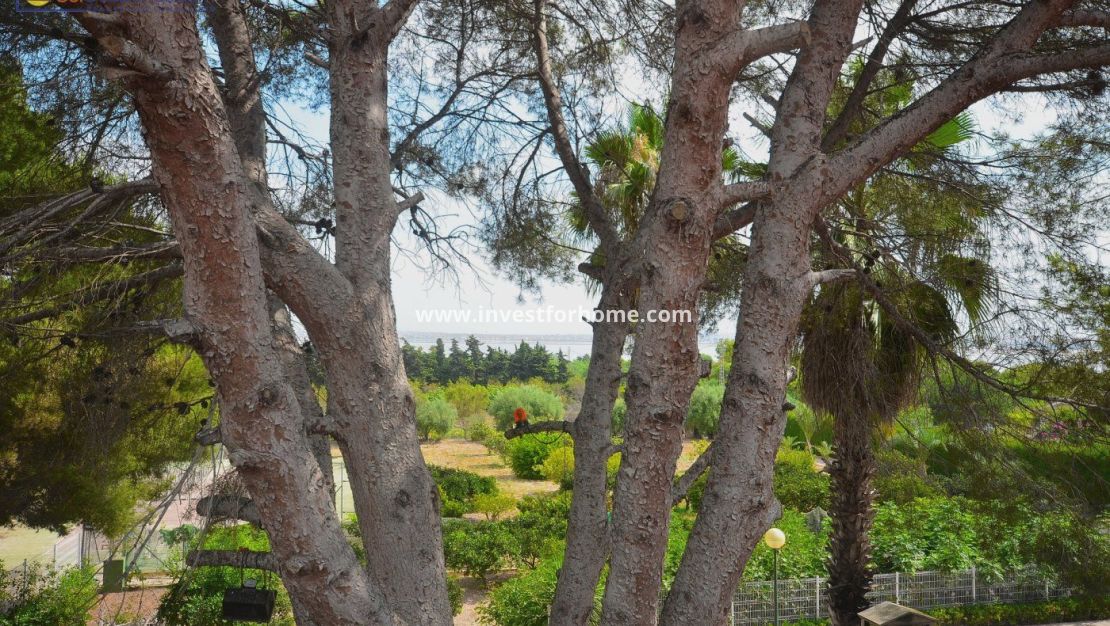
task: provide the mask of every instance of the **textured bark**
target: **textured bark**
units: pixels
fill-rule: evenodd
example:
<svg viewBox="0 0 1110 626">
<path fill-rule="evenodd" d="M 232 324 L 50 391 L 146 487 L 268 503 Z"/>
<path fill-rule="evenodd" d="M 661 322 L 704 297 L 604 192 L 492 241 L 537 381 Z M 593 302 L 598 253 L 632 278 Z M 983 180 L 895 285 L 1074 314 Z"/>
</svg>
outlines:
<svg viewBox="0 0 1110 626">
<path fill-rule="evenodd" d="M 340 303 L 341 327 L 324 330 L 302 317 L 321 354 L 329 382 L 329 400 L 336 408 L 336 438 L 345 457 L 372 580 L 383 590 L 389 605 L 403 621 L 413 624 L 451 624 L 441 537 L 438 492 L 421 454 L 415 423 L 415 404 L 402 361 L 391 292 L 390 259 L 391 235 L 398 211 L 392 187 L 387 98 L 388 44 L 414 2 L 391 3 L 381 10 L 353 0 L 340 0 L 327 6 L 333 34 L 329 48 L 331 111 L 331 140 L 336 211 L 336 266 L 351 286 L 352 294 Z"/>
<path fill-rule="evenodd" d="M 855 626 L 859 621 L 858 612 L 870 606 L 864 594 L 871 589 L 872 575 L 870 564 L 871 547 L 869 534 L 874 518 L 874 492 L 872 482 L 876 467 L 871 441 L 872 423 L 865 415 L 835 415 L 835 457 L 829 468 L 831 483 L 830 519 L 832 527 L 829 542 L 830 558 L 828 562 L 829 609 L 832 624 L 836 626 Z"/>
<path fill-rule="evenodd" d="M 330 493 L 321 488 L 322 476 L 307 446 L 301 409 L 274 347 L 258 248 L 250 213 L 252 191 L 233 141 L 223 105 L 203 55 L 192 11 L 146 12 L 122 15 L 126 28 L 143 63 L 158 68 L 157 77 L 131 79 L 130 85 L 152 157 L 154 176 L 159 185 L 185 260 L 184 296 L 187 319 L 197 328 L 202 358 L 216 383 L 222 418 L 221 438 L 268 528 L 282 530 L 271 534 L 272 551 L 285 586 L 322 622 L 333 624 L 393 623 L 392 616 L 353 556 L 332 507 Z M 94 20 L 82 21 L 103 42 L 112 40 Z"/>
<path fill-rule="evenodd" d="M 621 358 L 628 331 L 627 323 L 594 322 L 590 364 L 587 373 L 581 409 L 573 424 L 574 456 L 573 496 L 569 515 L 566 550 L 549 619 L 550 624 L 558 626 L 587 624 L 594 607 L 594 599 L 601 572 L 609 553 L 609 539 L 607 493 L 607 464 L 612 448 L 612 410 L 619 391 L 621 376 Z M 603 311 L 620 309 L 628 306 L 630 294 L 618 280 L 610 278 L 611 272 L 604 281 L 598 309 Z"/>
<path fill-rule="evenodd" d="M 654 195 L 632 248 L 643 256 L 633 258 L 631 266 L 641 273 L 640 310 L 683 310 L 695 313 L 722 190 L 720 148 L 726 125 L 731 78 L 708 52 L 725 36 L 737 28 L 739 15 L 731 1 L 680 5 L 672 99 Z M 700 361 L 696 320 L 692 323 L 641 323 L 637 327 L 626 392 L 627 413 L 621 463 L 614 495 L 611 565 L 603 606 L 603 623 L 642 625 L 656 623 L 670 508 L 670 492 L 682 438 L 682 426 L 690 396 L 698 377 Z"/>
<path fill-rule="evenodd" d="M 787 378 L 785 368 L 804 304 L 814 284 L 810 275 L 809 240 L 813 220 L 821 206 L 807 193 L 809 182 L 795 174 L 818 153 L 828 101 L 841 67 L 851 48 L 851 39 L 862 2 L 816 1 L 807 25 L 811 40 L 802 48 L 779 103 L 779 116 L 770 132 L 772 144 L 768 170 L 772 183 L 771 196 L 756 208 L 736 334 L 732 367 L 724 398 L 712 464 L 700 512 L 664 608 L 662 621 L 666 624 L 724 623 L 733 592 L 756 541 L 782 510 L 772 491 L 773 459 L 787 422 L 782 408 Z M 817 185 L 829 172 L 811 165 L 804 172 L 814 176 Z M 794 184 L 782 187 L 779 183 L 795 176 Z"/>
</svg>

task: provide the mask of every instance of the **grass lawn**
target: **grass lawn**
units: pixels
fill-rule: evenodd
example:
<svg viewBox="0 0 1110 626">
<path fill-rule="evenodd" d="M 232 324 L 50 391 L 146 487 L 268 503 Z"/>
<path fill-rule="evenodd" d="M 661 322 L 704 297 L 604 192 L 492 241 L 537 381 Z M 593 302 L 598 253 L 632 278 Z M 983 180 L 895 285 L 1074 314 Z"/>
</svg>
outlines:
<svg viewBox="0 0 1110 626">
<path fill-rule="evenodd" d="M 0 527 L 0 561 L 5 569 L 11 569 L 21 565 L 23 560 L 36 561 L 47 563 L 52 560 L 51 549 L 58 537 L 53 531 L 35 530 L 20 525 L 13 528 Z"/>
</svg>

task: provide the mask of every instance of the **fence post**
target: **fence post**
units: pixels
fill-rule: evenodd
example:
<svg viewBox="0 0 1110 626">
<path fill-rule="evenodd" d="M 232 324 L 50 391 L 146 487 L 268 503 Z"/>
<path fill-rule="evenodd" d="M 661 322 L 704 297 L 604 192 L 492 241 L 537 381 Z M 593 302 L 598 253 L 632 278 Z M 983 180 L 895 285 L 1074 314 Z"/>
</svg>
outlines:
<svg viewBox="0 0 1110 626">
<path fill-rule="evenodd" d="M 821 592 L 821 580 L 820 576 L 815 576 L 815 610 L 814 619 L 821 619 L 821 608 L 820 604 Z"/>
<path fill-rule="evenodd" d="M 900 593 L 900 574 L 897 572 L 894 573 L 895 591 L 895 604 L 901 604 Z"/>
<path fill-rule="evenodd" d="M 971 568 L 971 581 L 972 603 L 976 603 L 977 599 L 977 574 L 976 567 L 973 565 Z"/>
</svg>

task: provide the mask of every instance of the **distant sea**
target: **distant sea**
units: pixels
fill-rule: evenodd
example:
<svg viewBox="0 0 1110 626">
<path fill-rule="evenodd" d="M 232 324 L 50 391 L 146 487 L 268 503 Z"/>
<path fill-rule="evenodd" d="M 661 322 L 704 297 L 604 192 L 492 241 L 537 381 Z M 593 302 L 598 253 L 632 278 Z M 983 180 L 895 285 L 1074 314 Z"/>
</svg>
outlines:
<svg viewBox="0 0 1110 626">
<path fill-rule="evenodd" d="M 589 355 L 593 338 L 587 334 L 493 334 L 473 333 L 484 347 L 488 346 L 511 351 L 523 341 L 533 345 L 537 344 L 545 346 L 549 352 L 554 353 L 561 350 L 569 359 Z M 400 337 L 415 346 L 426 349 L 435 345 L 437 339 L 442 339 L 449 346 L 453 338 L 462 345 L 470 333 L 425 332 L 427 331 L 413 332 L 401 331 Z M 722 337 L 699 337 L 699 349 L 702 353 L 712 356 L 716 356 L 716 346 Z"/>
</svg>

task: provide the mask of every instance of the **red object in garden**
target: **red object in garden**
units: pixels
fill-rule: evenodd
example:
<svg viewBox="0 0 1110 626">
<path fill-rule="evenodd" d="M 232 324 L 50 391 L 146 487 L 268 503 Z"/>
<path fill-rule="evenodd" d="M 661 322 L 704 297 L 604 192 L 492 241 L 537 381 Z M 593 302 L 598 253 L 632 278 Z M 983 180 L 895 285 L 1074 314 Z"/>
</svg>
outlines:
<svg viewBox="0 0 1110 626">
<path fill-rule="evenodd" d="M 527 412 L 521 406 L 515 409 L 513 416 L 514 416 L 514 427 L 528 426 Z"/>
</svg>

